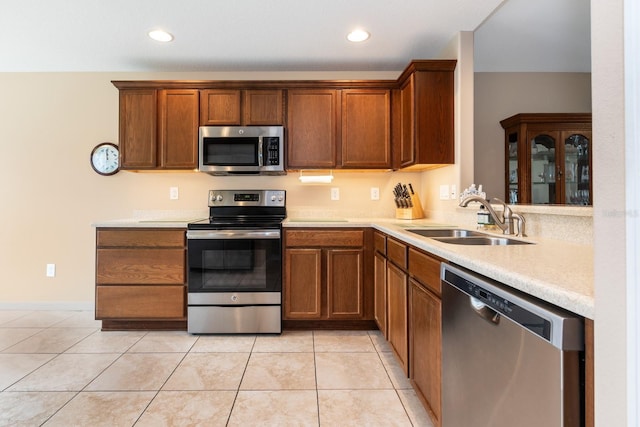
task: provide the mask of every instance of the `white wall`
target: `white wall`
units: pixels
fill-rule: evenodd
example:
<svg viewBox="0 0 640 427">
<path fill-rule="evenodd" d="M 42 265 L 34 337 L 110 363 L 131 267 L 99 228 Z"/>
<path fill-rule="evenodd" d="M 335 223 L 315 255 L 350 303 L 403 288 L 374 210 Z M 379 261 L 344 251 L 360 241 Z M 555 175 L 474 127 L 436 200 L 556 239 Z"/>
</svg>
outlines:
<svg viewBox="0 0 640 427">
<path fill-rule="evenodd" d="M 627 262 L 637 263 L 638 259 L 629 259 L 626 249 L 627 239 L 639 239 L 638 235 L 626 235 L 626 225 L 630 213 L 626 212 L 625 186 L 632 183 L 625 183 L 625 147 L 633 142 L 625 142 L 625 111 L 623 13 L 624 0 L 591 0 L 593 132 L 594 144 L 594 170 L 599 172 L 594 180 L 594 268 L 596 305 L 595 326 L 595 348 L 596 426 L 616 426 L 635 425 L 635 420 L 627 418 L 627 344 L 634 346 L 638 343 L 628 343 L 626 334 L 627 308 L 627 286 L 635 286 L 627 282 L 626 271 Z M 637 360 L 631 364 L 638 366 Z"/>
</svg>

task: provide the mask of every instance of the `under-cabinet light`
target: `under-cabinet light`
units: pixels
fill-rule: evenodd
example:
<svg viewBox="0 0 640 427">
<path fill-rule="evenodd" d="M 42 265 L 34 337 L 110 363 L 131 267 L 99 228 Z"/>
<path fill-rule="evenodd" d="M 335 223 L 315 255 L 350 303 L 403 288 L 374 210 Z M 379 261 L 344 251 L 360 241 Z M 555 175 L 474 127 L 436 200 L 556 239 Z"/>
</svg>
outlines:
<svg viewBox="0 0 640 427">
<path fill-rule="evenodd" d="M 321 175 L 316 173 L 315 175 L 303 175 L 303 171 L 300 172 L 299 180 L 303 183 L 309 183 L 326 184 L 331 183 L 334 177 L 333 177 L 332 173 L 326 174 Z"/>
</svg>

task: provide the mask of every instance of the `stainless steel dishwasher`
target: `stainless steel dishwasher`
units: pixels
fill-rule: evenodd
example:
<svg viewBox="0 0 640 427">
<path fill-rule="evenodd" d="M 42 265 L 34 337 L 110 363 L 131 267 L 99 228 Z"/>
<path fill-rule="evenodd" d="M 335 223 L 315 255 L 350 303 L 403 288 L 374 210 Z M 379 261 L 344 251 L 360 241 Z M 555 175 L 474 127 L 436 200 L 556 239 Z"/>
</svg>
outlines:
<svg viewBox="0 0 640 427">
<path fill-rule="evenodd" d="M 442 286 L 442 427 L 527 427 L 580 426 L 583 422 L 582 397 L 582 351 L 584 347 L 583 319 L 575 314 L 565 311 L 487 278 L 458 267 L 442 264 L 441 272 Z"/>
</svg>

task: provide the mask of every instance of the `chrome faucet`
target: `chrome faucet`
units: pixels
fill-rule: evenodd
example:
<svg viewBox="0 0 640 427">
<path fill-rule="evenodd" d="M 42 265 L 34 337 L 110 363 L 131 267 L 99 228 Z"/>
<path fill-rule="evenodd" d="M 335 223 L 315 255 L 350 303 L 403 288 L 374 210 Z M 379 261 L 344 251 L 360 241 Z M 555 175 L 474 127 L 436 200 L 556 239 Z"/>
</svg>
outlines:
<svg viewBox="0 0 640 427">
<path fill-rule="evenodd" d="M 482 197 L 474 195 L 464 198 L 458 206 L 465 207 L 471 202 L 477 202 L 485 207 L 493 219 L 495 223 L 506 235 L 515 234 L 518 236 L 525 236 L 525 222 L 524 218 L 521 214 L 513 213 L 510 207 L 503 201 L 496 198 L 492 199 L 492 202 L 501 204 L 504 207 L 500 216 L 492 207 L 490 202 Z M 514 232 L 514 218 L 517 222 L 517 232 Z"/>
</svg>

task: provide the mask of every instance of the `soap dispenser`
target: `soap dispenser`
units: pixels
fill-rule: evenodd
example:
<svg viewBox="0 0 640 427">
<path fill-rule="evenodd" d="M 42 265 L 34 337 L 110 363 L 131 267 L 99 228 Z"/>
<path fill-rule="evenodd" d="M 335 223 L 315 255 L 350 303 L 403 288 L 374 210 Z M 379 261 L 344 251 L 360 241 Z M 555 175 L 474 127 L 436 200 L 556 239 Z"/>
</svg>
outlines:
<svg viewBox="0 0 640 427">
<path fill-rule="evenodd" d="M 492 217 L 488 211 L 483 205 L 481 205 L 478 212 L 477 213 L 477 225 L 479 229 L 483 228 L 487 228 L 487 226 L 490 226 L 495 224 L 495 223 Z"/>
</svg>

